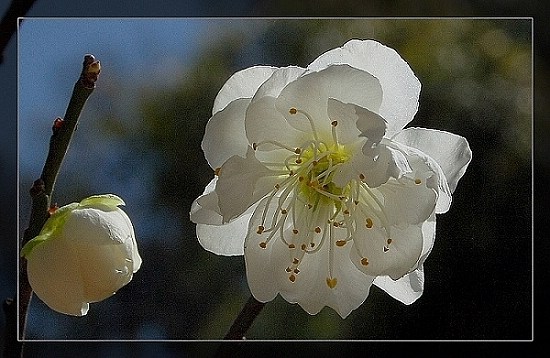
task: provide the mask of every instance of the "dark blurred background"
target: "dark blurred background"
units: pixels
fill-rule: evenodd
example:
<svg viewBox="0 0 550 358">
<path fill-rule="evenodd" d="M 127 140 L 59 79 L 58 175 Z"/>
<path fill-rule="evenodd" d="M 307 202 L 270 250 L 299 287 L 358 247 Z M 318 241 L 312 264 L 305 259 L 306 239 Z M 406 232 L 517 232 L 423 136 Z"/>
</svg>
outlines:
<svg viewBox="0 0 550 358">
<path fill-rule="evenodd" d="M 474 159 L 458 187 L 449 213 L 439 216 L 435 247 L 425 264 L 426 284 L 424 295 L 415 303 L 407 307 L 374 287 L 366 302 L 344 321 L 328 307 L 314 317 L 278 297 L 264 308 L 247 335 L 250 340 L 529 340 L 533 338 L 533 167 L 536 187 L 544 187 L 550 167 L 545 159 L 548 104 L 540 89 L 547 89 L 548 38 L 532 34 L 548 19 L 526 19 L 396 19 L 382 18 L 330 19 L 181 19 L 182 34 L 167 32 L 168 45 L 143 28 L 130 35 L 139 46 L 128 49 L 115 43 L 123 37 L 109 33 L 107 22 L 124 27 L 128 20 L 112 19 L 86 25 L 86 33 L 100 27 L 101 40 L 92 48 L 104 67 L 98 87 L 87 104 L 58 182 L 54 199 L 62 205 L 94 193 L 116 192 L 128 203 L 126 210 L 134 221 L 144 264 L 131 283 L 106 301 L 92 305 L 88 315 L 79 319 L 54 313 L 37 299 L 32 300 L 27 337 L 34 340 L 207 340 L 222 338 L 249 295 L 242 257 L 219 257 L 201 249 L 187 216 L 192 201 L 200 194 L 212 175 L 199 146 L 216 93 L 233 72 L 257 64 L 307 66 L 316 56 L 353 38 L 373 38 L 397 50 L 409 64 L 422 83 L 419 111 L 411 125 L 451 131 L 469 139 Z M 87 45 L 77 31 L 57 37 L 70 24 L 60 19 L 29 19 L 21 25 L 19 54 L 28 53 L 30 58 L 19 57 L 19 182 L 17 186 L 16 38 L 12 39 L 0 68 L 4 122 L 0 152 L 2 241 L 0 298 L 14 296 L 16 281 L 18 201 L 21 230 L 28 220 L 28 190 L 44 162 L 51 123 L 56 116 L 62 116 Z M 124 0 L 104 7 L 69 3 L 57 8 L 38 0 L 27 16 L 110 16 L 273 15 L 361 16 L 402 15 L 510 15 L 534 16 L 545 12 L 545 7 L 517 2 L 426 2 L 413 8 L 407 5 L 358 5 L 340 1 L 337 9 L 322 0 L 314 10 L 297 3 L 246 1 L 216 6 L 193 0 L 178 11 L 174 1 L 160 1 L 153 7 Z M 211 345 L 98 343 L 86 345 L 84 356 L 160 356 L 209 354 Z M 58 343 L 27 343 L 28 356 L 72 356 L 80 345 L 68 345 L 61 354 Z M 50 38 L 52 46 L 60 45 L 55 58 L 40 58 L 44 53 L 35 37 Z M 352 347 L 325 346 L 332 352 L 352 352 Z M 547 223 L 536 226 L 534 238 L 541 237 Z M 548 243 L 536 241 L 537 250 L 548 250 Z M 547 212 L 535 196 L 536 212 Z M 378 346 L 370 346 L 371 352 L 385 352 Z M 140 25 L 157 22 L 164 20 L 141 20 Z M 4 316 L 0 318 L 0 334 L 4 328 Z M 296 351 L 304 351 L 304 346 L 292 347 Z"/>
</svg>

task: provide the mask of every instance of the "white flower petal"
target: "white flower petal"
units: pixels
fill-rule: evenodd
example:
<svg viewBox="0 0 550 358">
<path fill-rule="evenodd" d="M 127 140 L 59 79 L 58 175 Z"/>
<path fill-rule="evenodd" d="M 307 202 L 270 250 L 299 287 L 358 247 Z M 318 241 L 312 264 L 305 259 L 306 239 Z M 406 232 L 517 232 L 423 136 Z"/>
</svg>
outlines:
<svg viewBox="0 0 550 358">
<path fill-rule="evenodd" d="M 253 212 L 255 205 L 246 211 L 240 216 L 226 224 L 220 225 L 197 224 L 196 232 L 200 243 L 203 248 L 218 255 L 232 256 L 244 254 L 244 244 L 247 231 L 247 227 Z"/>
<path fill-rule="evenodd" d="M 91 241 L 95 244 L 99 245 L 122 244 L 130 238 L 134 236 L 134 230 L 126 214 L 120 208 L 109 209 L 108 211 L 90 207 L 74 209 L 68 217 L 62 230 L 61 235 L 66 238 L 71 240 L 87 242 Z"/>
<path fill-rule="evenodd" d="M 222 110 L 230 103 L 238 99 L 245 98 L 252 98 L 258 89 L 277 69 L 276 67 L 266 66 L 254 66 L 237 72 L 228 79 L 222 87 L 215 99 L 212 111 L 212 115 L 213 115 Z"/>
<path fill-rule="evenodd" d="M 360 175 L 364 177 L 364 182 L 368 184 L 370 188 L 375 188 L 387 182 L 391 177 L 395 178 L 399 178 L 404 174 L 412 171 L 405 155 L 401 152 L 389 146 L 382 140 L 381 144 L 377 145 L 374 152 L 376 156 L 372 157 L 373 152 L 363 146 L 362 151 L 354 154 L 349 163 L 353 167 L 355 179 Z"/>
<path fill-rule="evenodd" d="M 430 180 L 436 180 L 437 184 L 431 187 L 438 187 L 438 199 L 436 205 L 435 212 L 439 214 L 447 212 L 450 207 L 452 200 L 452 194 L 445 175 L 441 167 L 434 159 L 418 149 L 414 147 L 408 146 L 392 139 L 387 145 L 394 148 L 395 150 L 408 156 L 417 158 L 430 168 L 430 170 L 436 174 Z"/>
<path fill-rule="evenodd" d="M 386 168 L 386 172 L 388 176 L 395 178 L 399 178 L 403 175 L 407 173 L 411 172 L 410 165 L 405 155 L 401 152 L 395 149 L 390 146 L 382 146 L 380 151 L 380 155 L 376 161 L 378 165 L 382 168 Z M 366 150 L 363 148 L 363 152 Z"/>
<path fill-rule="evenodd" d="M 380 108 L 375 111 L 387 120 L 388 124 L 387 136 L 391 136 L 399 131 L 412 120 L 418 108 L 418 102 L 421 85 L 409 66 L 396 51 L 375 41 L 369 40 L 350 40 L 341 47 L 329 51 L 321 55 L 308 66 L 308 71 L 319 71 L 336 64 L 346 64 L 355 68 L 368 72 L 378 79 L 382 88 L 383 98 Z"/>
<path fill-rule="evenodd" d="M 351 251 L 351 259 L 358 269 L 368 275 L 374 276 L 387 275 L 394 279 L 398 279 L 410 271 L 416 264 L 422 252 L 423 239 L 422 232 L 420 225 L 408 225 L 400 227 L 395 226 L 387 227 L 379 227 L 375 220 L 372 228 L 368 228 L 364 225 L 358 226 L 358 229 L 353 236 L 353 244 L 356 249 Z M 359 220 L 359 223 L 365 223 L 367 216 L 364 220 Z M 392 230 L 389 232 L 385 231 L 388 229 Z"/>
<path fill-rule="evenodd" d="M 135 237 L 135 235 L 132 239 L 132 244 L 131 242 L 132 248 L 132 261 L 133 265 L 132 268 L 132 272 L 135 273 L 141 268 L 142 260 L 138 250 L 137 241 Z"/>
<path fill-rule="evenodd" d="M 451 194 L 456 188 L 458 182 L 465 172 L 472 158 L 472 153 L 468 143 L 464 137 L 443 131 L 421 128 L 412 127 L 404 130 L 391 139 L 411 147 L 416 148 L 434 159 L 441 168 L 445 175 Z"/>
<path fill-rule="evenodd" d="M 428 219 L 434 212 L 437 200 L 437 189 L 436 180 L 431 179 L 437 175 L 432 171 L 423 163 L 421 158 L 410 156 L 408 160 L 414 170 L 411 173 L 399 179 L 391 179 L 386 183 L 373 190 L 381 194 L 381 201 L 384 207 L 384 212 L 389 224 L 394 225 L 419 224 Z"/>
<path fill-rule="evenodd" d="M 300 271 L 294 284 L 287 280 L 287 289 L 281 291 L 281 296 L 289 302 L 296 302 L 310 314 L 317 314 L 323 307 L 327 306 L 335 310 L 344 319 L 365 301 L 369 293 L 374 277 L 366 275 L 355 267 L 350 258 L 350 251 L 353 245 L 347 245 L 338 248 L 334 243 L 326 242 L 320 251 L 314 254 L 305 254 L 299 267 Z M 327 279 L 333 280 L 335 285 L 332 289 L 328 285 Z M 306 290 L 298 285 L 301 283 L 309 284 Z M 298 284 L 290 292 L 288 286 Z M 332 260 L 327 259 L 332 255 Z"/>
<path fill-rule="evenodd" d="M 130 219 L 126 213 L 120 209 L 118 209 L 121 216 L 126 223 L 127 227 L 131 229 L 131 241 L 127 236 L 124 243 L 129 251 L 131 252 L 131 259 L 130 257 L 132 263 L 131 267 L 132 273 L 136 273 L 139 269 L 141 267 L 142 261 L 140 254 L 139 254 L 133 226 Z"/>
<path fill-rule="evenodd" d="M 341 102 L 354 104 L 358 106 L 377 111 L 382 97 L 382 92 L 378 80 L 368 73 L 348 66 L 331 66 L 321 71 L 308 73 L 288 84 L 281 92 L 276 102 L 276 107 L 287 119 L 292 126 L 299 130 L 310 133 L 312 132 L 312 127 L 305 114 L 309 115 L 320 137 L 331 139 L 331 122 L 327 113 L 327 99 L 334 98 Z M 294 114 L 288 113 L 291 108 L 297 109 L 298 113 Z"/>
<path fill-rule="evenodd" d="M 73 241 L 73 251 L 78 257 L 78 266 L 83 283 L 85 298 L 87 302 L 98 302 L 116 293 L 116 291 L 131 281 L 133 272 L 133 266 L 131 245 L 111 245 L 99 246 L 76 241 Z"/>
<path fill-rule="evenodd" d="M 289 66 L 285 67 L 276 69 L 273 73 L 258 89 L 252 100 L 253 103 L 258 100 L 266 96 L 275 98 L 278 97 L 283 88 L 288 84 L 295 80 L 302 75 L 306 71 L 303 68 L 295 66 Z"/>
<path fill-rule="evenodd" d="M 433 247 L 435 242 L 436 232 L 436 213 L 434 212 L 428 220 L 422 224 L 423 245 L 422 252 L 420 256 L 418 266 L 424 265 L 423 264 L 430 253 Z"/>
<path fill-rule="evenodd" d="M 259 227 L 270 228 L 274 222 L 272 221 L 274 217 L 277 206 L 273 199 L 270 206 L 270 199 L 267 197 L 261 200 L 254 211 L 247 228 L 247 235 L 245 239 L 244 254 L 247 273 L 247 278 L 251 292 L 256 299 L 261 302 L 268 302 L 275 298 L 279 291 L 279 287 L 286 278 L 284 274 L 285 266 L 289 264 L 285 258 L 288 247 L 284 246 L 283 242 L 277 238 L 266 244 L 264 248 L 260 247 L 260 243 L 264 241 L 265 235 Z M 267 211 L 266 216 L 268 223 L 263 222 L 262 217 L 265 209 Z"/>
<path fill-rule="evenodd" d="M 66 240 L 59 238 L 55 238 L 45 243 L 36 246 L 28 256 L 27 268 L 29 283 L 38 297 L 52 309 L 65 314 L 77 316 L 83 316 L 88 312 L 89 305 L 86 299 L 83 286 L 80 275 L 79 264 L 76 256 L 74 256 Z"/>
<path fill-rule="evenodd" d="M 206 126 L 205 133 L 201 146 L 208 162 L 212 169 L 218 168 L 233 155 L 237 155 L 244 157 L 249 146 L 245 131 L 245 112 L 251 99 L 239 99 L 230 103 L 222 110 L 211 117 Z"/>
<path fill-rule="evenodd" d="M 333 308 L 344 318 L 353 310 L 363 303 L 367 296 L 374 277 L 368 276 L 357 270 L 349 258 L 350 244 L 345 247 L 336 247 L 325 235 L 325 241 L 320 242 L 322 233 L 314 233 L 307 225 L 307 217 L 311 217 L 311 210 L 304 206 L 296 207 L 296 227 L 290 225 L 291 219 L 284 223 L 282 234 L 286 242 L 280 239 L 281 232 L 272 235 L 268 228 L 276 227 L 277 222 L 274 218 L 281 220 L 281 216 L 277 216 L 278 206 L 277 201 L 264 198 L 256 210 L 251 220 L 245 246 L 245 258 L 248 280 L 251 291 L 255 298 L 262 302 L 270 301 L 279 293 L 288 302 L 297 303 L 310 314 L 317 314 L 325 305 Z M 309 224 L 313 226 L 326 226 L 326 211 L 322 209 Z M 311 248 L 308 242 L 310 238 L 319 243 L 320 248 L 317 252 L 306 253 L 301 247 Z M 326 279 L 333 279 L 334 285 L 331 289 Z M 266 231 L 258 232 L 258 226 L 266 227 Z M 265 222 L 261 221 L 263 217 L 269 218 Z M 298 234 L 291 231 L 297 228 Z"/>
<path fill-rule="evenodd" d="M 218 177 L 216 175 L 209 183 L 201 196 L 194 200 L 191 207 L 190 216 L 191 221 L 195 223 L 214 225 L 223 225 L 223 219 L 218 204 L 218 197 L 215 189 Z"/>
<path fill-rule="evenodd" d="M 417 300 L 422 295 L 424 287 L 424 275 L 423 264 L 433 246 L 435 239 L 435 232 L 436 222 L 434 213 L 430 219 L 424 223 L 422 227 L 423 243 L 423 247 L 417 268 L 404 276 L 396 280 L 391 279 L 389 276 L 379 276 L 374 280 L 374 284 L 385 291 L 394 298 L 405 304 L 409 305 Z"/>
<path fill-rule="evenodd" d="M 255 154 L 253 149 L 249 147 L 246 157 L 234 156 L 228 159 L 222 166 L 216 185 L 216 191 L 218 198 L 218 204 L 225 223 L 239 216 L 243 213 L 258 200 L 267 194 L 272 189 L 278 179 L 273 176 L 273 172 L 256 159 Z M 235 190 L 236 186 L 242 190 Z"/>
<path fill-rule="evenodd" d="M 327 105 L 327 112 L 331 122 L 336 121 L 337 123 L 335 129 L 337 133 L 338 143 L 343 144 L 353 143 L 362 137 L 367 138 L 367 145 L 378 144 L 383 137 L 385 132 L 386 126 L 384 119 L 375 113 L 365 108 L 349 103 L 345 103 L 333 98 L 329 98 Z"/>
<path fill-rule="evenodd" d="M 75 255 L 78 267 L 81 277 L 87 302 L 94 302 L 102 300 L 112 295 L 131 280 L 134 269 L 138 269 L 141 264 L 141 259 L 134 244 L 134 230 L 126 214 L 119 208 L 108 211 L 99 210 L 95 208 L 75 209 L 67 220 L 62 231 L 61 235 L 72 248 L 71 254 Z"/>
<path fill-rule="evenodd" d="M 305 138 L 304 133 L 299 131 L 291 126 L 283 115 L 275 108 L 275 97 L 266 96 L 253 102 L 247 109 L 245 122 L 246 134 L 249 142 L 260 144 L 257 148 L 260 151 L 280 149 L 280 145 L 273 144 L 274 141 L 288 147 L 295 148 L 301 145 Z"/>
<path fill-rule="evenodd" d="M 365 177 L 365 181 L 372 187 L 376 187 L 384 183 L 392 176 L 396 178 L 411 170 L 406 159 L 403 154 L 385 145 L 387 140 L 383 139 L 386 127 L 386 123 L 384 119 L 372 111 L 352 104 L 346 104 L 334 99 L 329 99 L 328 104 L 329 117 L 333 120 L 340 119 L 336 127 L 339 143 L 345 144 L 352 156 L 349 162 L 343 164 L 335 173 L 333 181 L 337 186 L 344 187 L 352 178 L 356 179 L 360 175 Z M 362 145 L 361 150 L 357 150 L 358 143 Z M 340 131 L 340 124 L 344 124 Z"/>
<path fill-rule="evenodd" d="M 424 287 L 424 272 L 422 267 L 417 269 L 396 280 L 393 279 L 388 276 L 378 276 L 374 281 L 374 285 L 378 286 L 395 299 L 407 305 L 411 304 L 417 300 L 422 295 Z"/>
<path fill-rule="evenodd" d="M 202 247 L 209 251 L 219 255 L 231 256 L 244 254 L 244 240 L 246 236 L 248 223 L 252 215 L 253 210 L 258 205 L 253 205 L 240 216 L 226 224 L 223 223 L 223 219 L 218 206 L 218 198 L 215 189 L 218 177 L 214 177 L 205 189 L 203 194 L 193 202 L 190 214 L 191 220 L 197 224 L 196 230 L 198 239 Z"/>
<path fill-rule="evenodd" d="M 318 252 L 315 256 L 311 255 L 311 260 L 322 260 L 325 265 L 322 270 L 318 271 L 314 288 L 299 304 L 311 314 L 317 313 L 308 311 L 308 307 L 312 306 L 312 302 L 317 302 L 317 311 L 324 306 L 332 307 L 342 318 L 345 318 L 365 301 L 369 293 L 374 277 L 366 275 L 357 269 L 350 259 L 350 252 L 353 248 L 351 244 L 344 245 L 343 247 L 339 247 L 334 244 L 335 240 L 331 243 L 327 242 L 322 251 Z M 330 266 L 331 272 L 331 277 L 335 284 L 333 288 L 328 287 L 326 274 Z M 331 263 L 327 260 L 323 260 L 322 257 L 329 257 L 332 255 Z M 305 268 L 302 272 L 306 273 Z"/>
</svg>

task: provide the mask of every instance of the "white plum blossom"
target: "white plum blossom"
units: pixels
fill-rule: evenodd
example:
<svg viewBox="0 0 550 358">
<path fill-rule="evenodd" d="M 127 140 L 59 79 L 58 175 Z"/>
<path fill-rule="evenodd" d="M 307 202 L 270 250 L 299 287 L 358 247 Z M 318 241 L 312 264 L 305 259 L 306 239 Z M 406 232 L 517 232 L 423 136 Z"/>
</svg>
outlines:
<svg viewBox="0 0 550 358">
<path fill-rule="evenodd" d="M 220 255 L 244 255 L 249 286 L 254 297 L 261 302 L 271 301 L 278 293 L 288 302 L 297 303 L 310 314 L 317 314 L 325 305 L 333 308 L 343 318 L 364 302 L 373 283 L 401 302 L 411 304 L 422 294 L 424 281 L 423 264 L 434 243 L 436 214 L 446 213 L 450 206 L 452 193 L 471 160 L 471 151 L 465 138 L 443 131 L 419 128 L 403 128 L 413 119 L 418 107 L 420 83 L 406 62 L 392 49 L 372 40 L 351 40 L 344 45 L 322 54 L 306 68 L 256 66 L 239 71 L 228 80 L 217 95 L 201 146 L 215 176 L 191 207 L 191 220 L 196 223 L 198 240 L 205 249 Z"/>
<path fill-rule="evenodd" d="M 69 315 L 80 316 L 88 314 L 89 303 L 104 300 L 131 281 L 133 275 L 140 267 L 142 261 L 138 251 L 132 224 L 127 214 L 117 206 L 125 204 L 118 196 L 111 194 L 89 196 L 79 203 L 71 203 L 56 210 L 47 220 L 39 235 L 30 241 L 22 248 L 21 255 L 27 259 L 27 270 L 29 282 L 36 295 L 53 310 Z"/>
</svg>

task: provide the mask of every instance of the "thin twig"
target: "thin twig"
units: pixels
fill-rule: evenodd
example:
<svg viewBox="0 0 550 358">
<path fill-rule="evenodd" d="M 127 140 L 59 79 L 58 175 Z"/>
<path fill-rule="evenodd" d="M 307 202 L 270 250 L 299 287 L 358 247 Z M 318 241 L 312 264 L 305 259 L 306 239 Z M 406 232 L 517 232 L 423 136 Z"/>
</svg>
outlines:
<svg viewBox="0 0 550 358">
<path fill-rule="evenodd" d="M 48 210 L 50 203 L 49 197 L 45 194 L 44 187 L 44 183 L 42 179 L 38 179 L 34 183 L 30 191 L 32 202 L 29 227 L 25 231 L 21 243 L 21 247 L 31 239 L 38 235 L 43 225 L 49 217 Z M 26 324 L 28 307 L 32 298 L 32 289 L 29 283 L 27 273 L 27 259 L 21 258 L 19 262 L 19 335 L 20 339 L 24 339 L 26 328 Z"/>
<path fill-rule="evenodd" d="M 258 301 L 251 295 L 243 308 L 224 338 L 224 340 L 236 340 L 241 341 L 245 340 L 246 333 L 251 326 L 253 322 L 262 310 L 265 305 L 266 304 Z M 216 353 L 217 358 L 218 357 L 234 356 L 240 347 L 240 343 L 223 342 L 219 347 Z"/>
<path fill-rule="evenodd" d="M 224 340 L 240 340 L 244 339 L 246 333 L 252 324 L 254 320 L 261 311 L 266 304 L 258 301 L 251 295 L 245 305 L 236 319 L 228 332 L 224 338 Z"/>
<path fill-rule="evenodd" d="M 58 173 L 68 148 L 79 118 L 80 114 L 87 99 L 93 91 L 100 71 L 100 63 L 91 55 L 85 55 L 81 74 L 74 87 L 73 92 L 66 111 L 64 119 L 57 118 L 54 122 L 48 155 L 40 178 L 35 181 L 30 191 L 32 203 L 29 226 L 25 231 L 21 243 L 21 248 L 30 240 L 39 234 L 41 229 L 48 218 L 52 195 Z M 26 322 L 28 309 L 32 296 L 32 289 L 28 280 L 26 266 L 26 259 L 22 258 L 19 261 L 19 328 L 18 335 L 21 340 L 25 339 Z M 15 337 L 6 337 L 5 352 L 10 352 L 11 356 L 23 356 L 23 346 Z M 7 327 L 6 333 L 13 328 Z"/>
<path fill-rule="evenodd" d="M 100 71 L 99 61 L 95 60 L 94 56 L 90 55 L 86 55 L 84 59 L 83 68 L 80 78 L 75 84 L 71 98 L 66 111 L 64 119 L 59 118 L 54 122 L 53 131 L 52 137 L 51 135 L 49 152 L 42 173 L 41 178 L 44 183 L 46 195 L 51 196 L 59 170 L 68 148 L 73 133 L 76 128 L 79 116 L 86 101 L 93 91 Z"/>
<path fill-rule="evenodd" d="M 0 22 L 0 65 L 3 61 L 4 51 L 17 28 L 17 19 L 26 15 L 36 0 L 12 0 L 9 7 L 2 18 Z"/>
</svg>

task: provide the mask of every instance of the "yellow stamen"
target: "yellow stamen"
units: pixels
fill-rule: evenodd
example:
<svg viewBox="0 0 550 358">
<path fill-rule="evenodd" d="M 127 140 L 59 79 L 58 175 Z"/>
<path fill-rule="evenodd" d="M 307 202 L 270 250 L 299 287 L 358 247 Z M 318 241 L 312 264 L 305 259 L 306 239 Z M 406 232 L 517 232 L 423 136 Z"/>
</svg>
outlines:
<svg viewBox="0 0 550 358">
<path fill-rule="evenodd" d="M 373 227 L 373 222 L 371 218 L 367 218 L 366 221 L 366 227 L 370 229 L 371 228 Z"/>
<path fill-rule="evenodd" d="M 335 278 L 328 278 L 327 276 L 326 282 L 329 288 L 333 289 L 336 285 L 337 283 L 337 279 Z"/>
</svg>

